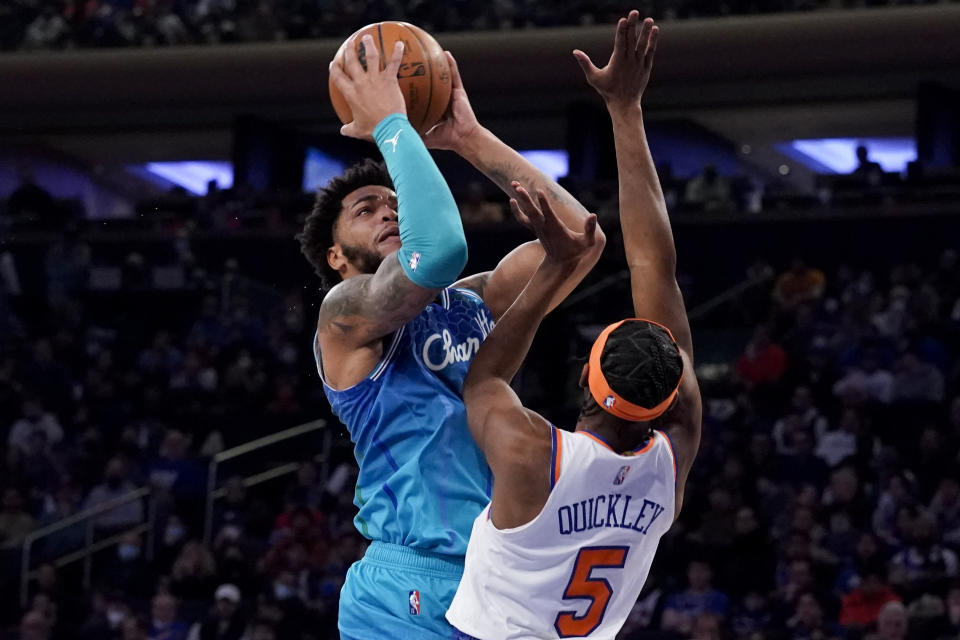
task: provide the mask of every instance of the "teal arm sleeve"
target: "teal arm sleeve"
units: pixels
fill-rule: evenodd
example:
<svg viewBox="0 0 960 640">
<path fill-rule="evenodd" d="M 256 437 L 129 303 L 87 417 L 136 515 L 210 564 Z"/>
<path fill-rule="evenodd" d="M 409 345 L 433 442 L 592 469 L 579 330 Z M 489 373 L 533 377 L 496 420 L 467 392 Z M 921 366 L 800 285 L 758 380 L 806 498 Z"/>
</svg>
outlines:
<svg viewBox="0 0 960 640">
<path fill-rule="evenodd" d="M 450 285 L 458 278 L 467 261 L 467 245 L 458 209 L 449 188 L 419 135 L 404 116 L 398 113 L 388 116 L 378 124 L 373 133 L 396 189 L 399 204 L 398 211 L 401 246 L 398 255 L 402 268 L 411 281 L 425 288 L 442 288 Z"/>
</svg>

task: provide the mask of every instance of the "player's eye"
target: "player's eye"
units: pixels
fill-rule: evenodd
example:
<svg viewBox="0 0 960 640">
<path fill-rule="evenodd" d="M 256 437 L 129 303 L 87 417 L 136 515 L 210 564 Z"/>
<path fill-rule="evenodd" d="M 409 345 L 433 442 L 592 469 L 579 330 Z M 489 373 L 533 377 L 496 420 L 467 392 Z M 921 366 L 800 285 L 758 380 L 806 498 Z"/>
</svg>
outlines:
<svg viewBox="0 0 960 640">
<path fill-rule="evenodd" d="M 365 207 L 360 209 L 357 213 L 357 215 L 363 215 L 367 214 L 371 212 L 371 208 Z"/>
</svg>

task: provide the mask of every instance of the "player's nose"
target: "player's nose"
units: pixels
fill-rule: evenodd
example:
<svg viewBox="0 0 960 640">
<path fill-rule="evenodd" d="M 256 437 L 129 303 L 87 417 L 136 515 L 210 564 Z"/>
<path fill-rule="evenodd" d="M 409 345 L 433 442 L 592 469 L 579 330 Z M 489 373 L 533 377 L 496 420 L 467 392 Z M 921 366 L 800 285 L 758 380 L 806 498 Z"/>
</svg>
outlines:
<svg viewBox="0 0 960 640">
<path fill-rule="evenodd" d="M 394 222 L 398 220 L 398 215 L 396 211 L 391 208 L 387 206 L 388 207 L 384 207 L 383 214 L 383 221 L 392 221 Z"/>
</svg>

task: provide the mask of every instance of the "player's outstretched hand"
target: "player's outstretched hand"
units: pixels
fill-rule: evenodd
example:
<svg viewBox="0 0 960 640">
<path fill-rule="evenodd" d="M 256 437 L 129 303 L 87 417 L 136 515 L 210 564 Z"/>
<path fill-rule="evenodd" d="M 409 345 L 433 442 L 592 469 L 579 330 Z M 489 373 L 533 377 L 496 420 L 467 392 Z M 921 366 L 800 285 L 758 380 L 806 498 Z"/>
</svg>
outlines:
<svg viewBox="0 0 960 640">
<path fill-rule="evenodd" d="M 330 64 L 329 71 L 333 81 L 349 105 L 354 119 L 340 129 L 344 136 L 370 140 L 377 124 L 387 116 L 397 112 L 406 115 L 406 106 L 398 83 L 397 76 L 403 53 L 403 43 L 398 40 L 388 63 L 381 69 L 379 51 L 370 35 L 364 35 L 361 40 L 359 57 L 352 42 L 345 48 L 342 67 L 334 62 Z"/>
<path fill-rule="evenodd" d="M 557 263 L 575 265 L 583 256 L 589 252 L 596 242 L 597 216 L 593 213 L 585 218 L 582 231 L 575 231 L 568 227 L 557 217 L 543 191 L 537 188 L 535 201 L 529 192 L 517 181 L 513 181 L 512 186 L 517 195 L 510 200 L 510 206 L 516 218 L 536 235 L 544 249 L 547 258 Z"/>
<path fill-rule="evenodd" d="M 450 51 L 445 51 L 451 72 L 452 86 L 450 104 L 446 113 L 441 121 L 423 136 L 424 142 L 428 148 L 446 150 L 459 151 L 466 140 L 481 129 L 468 98 L 461 79 L 456 61 Z"/>
<path fill-rule="evenodd" d="M 634 10 L 618 21 L 613 51 L 607 64 L 601 69 L 596 67 L 586 53 L 576 49 L 573 54 L 583 71 L 589 84 L 602 96 L 609 108 L 637 106 L 650 78 L 659 30 L 652 19 L 648 18 L 640 22 L 638 11 Z"/>
</svg>

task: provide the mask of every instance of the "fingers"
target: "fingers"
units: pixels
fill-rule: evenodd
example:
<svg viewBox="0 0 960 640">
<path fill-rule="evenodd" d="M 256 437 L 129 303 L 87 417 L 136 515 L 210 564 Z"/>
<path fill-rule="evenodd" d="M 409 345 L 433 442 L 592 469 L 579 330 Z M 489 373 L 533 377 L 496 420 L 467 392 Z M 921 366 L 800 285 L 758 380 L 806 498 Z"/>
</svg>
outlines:
<svg viewBox="0 0 960 640">
<path fill-rule="evenodd" d="M 581 68 L 588 82 L 600 71 L 592 62 L 587 54 L 579 50 L 574 50 L 573 55 Z"/>
<path fill-rule="evenodd" d="M 445 55 L 448 61 L 451 73 L 451 85 L 453 91 L 463 86 L 457 63 L 455 59 L 450 51 L 444 51 Z"/>
<path fill-rule="evenodd" d="M 380 53 L 379 49 L 375 44 L 372 36 L 366 33 L 361 39 L 364 55 L 365 53 L 365 65 L 363 60 L 360 61 L 364 71 L 380 71 Z"/>
<path fill-rule="evenodd" d="M 626 19 L 626 32 L 624 41 L 622 43 L 624 55 L 628 56 L 634 53 L 637 40 L 638 32 L 637 26 L 639 18 L 639 12 L 635 10 L 630 11 Z"/>
<path fill-rule="evenodd" d="M 329 66 L 329 71 L 331 79 L 338 90 L 345 96 L 353 94 L 353 89 L 350 78 L 349 78 L 341 65 L 340 65 L 335 62 L 331 62 Z"/>
<path fill-rule="evenodd" d="M 639 33 L 636 40 L 633 53 L 638 58 L 643 58 L 646 52 L 650 36 L 653 26 L 653 20 L 650 18 L 646 18 L 639 27 Z"/>
<path fill-rule="evenodd" d="M 517 200 L 528 219 L 534 223 L 541 223 L 543 219 L 543 214 L 527 190 L 521 186 L 519 182 L 513 181 L 512 185 L 518 195 Z"/>
<path fill-rule="evenodd" d="M 511 210 L 518 221 L 527 228 L 533 229 L 533 224 L 529 218 L 524 214 L 518 202 L 514 197 L 509 200 Z"/>
<path fill-rule="evenodd" d="M 349 42 L 345 48 L 343 58 L 343 67 L 346 74 L 352 79 L 358 79 L 364 70 L 359 61 L 358 48 L 364 48 L 364 56 L 366 56 L 365 47 L 361 38 L 361 42 Z"/>
<path fill-rule="evenodd" d="M 394 78 L 398 75 L 404 51 L 404 43 L 399 40 L 395 43 L 394 48 L 385 72 Z"/>
<path fill-rule="evenodd" d="M 549 222 L 557 222 L 557 217 L 548 200 L 544 191 L 537 189 L 536 192 L 540 210 L 544 219 Z"/>
<path fill-rule="evenodd" d="M 624 51 L 626 51 L 628 39 L 627 28 L 628 30 L 627 20 L 624 18 L 620 18 L 617 24 L 614 45 L 608 64 L 621 57 Z"/>
<path fill-rule="evenodd" d="M 653 63 L 654 57 L 656 50 L 659 31 L 659 27 L 655 26 L 652 26 L 649 41 L 644 59 L 644 65 L 647 67 L 651 67 Z"/>
</svg>

